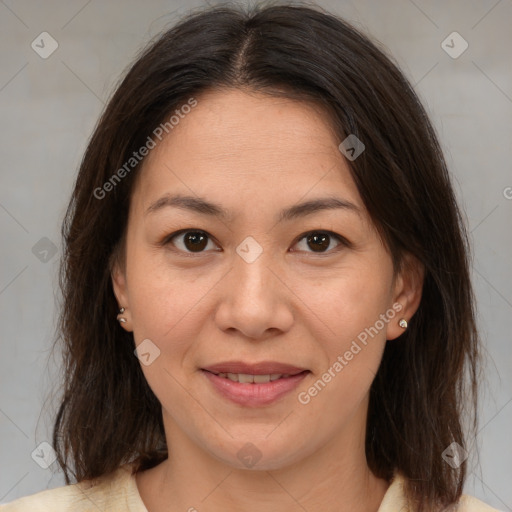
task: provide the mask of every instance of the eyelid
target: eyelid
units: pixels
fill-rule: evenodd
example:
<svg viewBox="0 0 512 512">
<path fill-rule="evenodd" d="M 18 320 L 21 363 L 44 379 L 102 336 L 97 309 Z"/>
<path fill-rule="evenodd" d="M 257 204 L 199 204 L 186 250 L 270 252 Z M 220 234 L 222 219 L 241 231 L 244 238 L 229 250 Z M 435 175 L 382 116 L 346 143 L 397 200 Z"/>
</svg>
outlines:
<svg viewBox="0 0 512 512">
<path fill-rule="evenodd" d="M 298 236 L 293 243 L 293 246 L 303 239 L 312 234 L 325 234 L 335 239 L 339 242 L 338 246 L 325 252 L 303 251 L 291 251 L 294 252 L 299 252 L 312 254 L 318 256 L 329 255 L 336 252 L 337 248 L 340 246 L 351 248 L 353 244 L 343 236 L 333 231 L 322 229 L 314 229 L 305 232 Z M 180 235 L 190 232 L 196 232 L 201 233 L 207 236 L 209 240 L 218 245 L 214 237 L 204 230 L 197 228 L 186 228 L 174 232 L 164 237 L 160 244 L 161 246 L 165 246 L 169 245 L 172 239 Z M 198 253 L 184 251 L 175 247 L 172 249 L 179 253 L 189 256 L 194 256 L 208 253 L 209 251 L 196 252 Z"/>
</svg>

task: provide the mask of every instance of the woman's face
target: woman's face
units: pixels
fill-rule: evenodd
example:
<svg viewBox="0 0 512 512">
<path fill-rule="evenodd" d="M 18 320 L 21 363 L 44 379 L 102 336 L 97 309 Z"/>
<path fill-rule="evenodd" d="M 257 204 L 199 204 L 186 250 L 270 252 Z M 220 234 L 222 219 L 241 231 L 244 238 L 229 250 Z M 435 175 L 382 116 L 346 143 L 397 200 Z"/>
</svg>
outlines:
<svg viewBox="0 0 512 512">
<path fill-rule="evenodd" d="M 339 147 L 340 142 L 330 128 L 325 113 L 304 103 L 234 90 L 205 92 L 194 107 L 148 155 L 132 196 L 126 240 L 125 262 L 113 270 L 114 288 L 120 305 L 126 307 L 124 327 L 133 332 L 145 377 L 162 406 L 168 444 L 177 439 L 203 455 L 236 467 L 279 468 L 336 445 L 362 450 L 369 389 L 377 371 L 386 341 L 400 336 L 399 318 L 410 318 L 418 304 L 418 293 L 404 276 L 394 276 L 392 261 L 370 220 Z M 242 383 L 214 373 L 258 375 L 255 383 Z M 248 376 L 231 375 L 231 379 L 252 380 Z M 189 201 L 173 201 L 174 196 L 189 197 Z"/>
</svg>

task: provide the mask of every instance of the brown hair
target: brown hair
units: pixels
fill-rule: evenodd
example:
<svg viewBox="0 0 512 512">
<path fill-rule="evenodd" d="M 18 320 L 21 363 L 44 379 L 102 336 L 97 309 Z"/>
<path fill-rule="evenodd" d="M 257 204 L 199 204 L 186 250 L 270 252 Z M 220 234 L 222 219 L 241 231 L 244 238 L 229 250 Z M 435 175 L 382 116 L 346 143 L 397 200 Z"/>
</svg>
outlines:
<svg viewBox="0 0 512 512">
<path fill-rule="evenodd" d="M 320 103 L 326 107 L 341 142 L 348 134 L 355 134 L 367 147 L 349 166 L 363 201 L 392 255 L 397 270 L 408 252 L 423 264 L 425 273 L 421 304 L 408 329 L 400 338 L 387 344 L 379 371 L 371 387 L 365 451 L 370 469 L 378 476 L 390 480 L 396 469 L 407 478 L 405 492 L 418 511 L 456 502 L 462 493 L 467 463 L 454 470 L 440 456 L 453 441 L 465 446 L 462 424 L 465 403 L 473 407 L 473 430 L 476 425 L 478 338 L 475 326 L 474 305 L 469 272 L 467 237 L 451 186 L 448 171 L 433 128 L 415 92 L 394 63 L 380 48 L 342 19 L 313 6 L 261 4 L 251 9 L 223 6 L 193 12 L 149 45 L 129 70 L 105 108 L 85 152 L 63 226 L 65 251 L 60 271 L 64 299 L 59 330 L 63 341 L 65 382 L 62 402 L 55 422 L 53 442 L 68 482 L 101 476 L 133 460 L 139 469 L 154 466 L 167 456 L 160 404 L 147 384 L 134 351 L 134 338 L 116 323 L 117 306 L 110 275 L 112 257 L 123 242 L 134 179 L 141 166 L 140 162 L 100 198 L 96 191 L 102 188 L 177 107 L 210 88 L 243 87 L 267 94 Z"/>
</svg>

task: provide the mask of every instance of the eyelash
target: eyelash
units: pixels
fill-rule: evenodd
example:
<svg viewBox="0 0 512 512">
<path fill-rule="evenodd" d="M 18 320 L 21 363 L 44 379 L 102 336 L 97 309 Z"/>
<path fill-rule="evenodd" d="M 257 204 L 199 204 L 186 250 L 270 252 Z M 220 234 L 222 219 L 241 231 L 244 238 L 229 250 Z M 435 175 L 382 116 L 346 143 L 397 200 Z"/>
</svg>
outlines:
<svg viewBox="0 0 512 512">
<path fill-rule="evenodd" d="M 292 251 L 295 252 L 304 252 L 312 254 L 316 256 L 322 256 L 329 255 L 339 250 L 344 247 L 351 247 L 352 245 L 349 241 L 340 235 L 331 231 L 323 230 L 313 230 L 302 234 L 297 238 L 293 245 L 295 245 L 310 235 L 317 234 L 327 235 L 332 238 L 336 239 L 340 244 L 333 249 L 330 249 L 324 252 L 304 251 Z M 177 231 L 165 237 L 161 243 L 162 246 L 174 245 L 171 242 L 174 238 L 187 233 L 193 233 L 206 235 L 209 240 L 213 242 L 213 237 L 203 230 L 189 228 Z M 188 257 L 194 257 L 203 254 L 208 251 L 191 252 L 182 250 L 177 248 L 173 248 L 178 252 Z"/>
</svg>

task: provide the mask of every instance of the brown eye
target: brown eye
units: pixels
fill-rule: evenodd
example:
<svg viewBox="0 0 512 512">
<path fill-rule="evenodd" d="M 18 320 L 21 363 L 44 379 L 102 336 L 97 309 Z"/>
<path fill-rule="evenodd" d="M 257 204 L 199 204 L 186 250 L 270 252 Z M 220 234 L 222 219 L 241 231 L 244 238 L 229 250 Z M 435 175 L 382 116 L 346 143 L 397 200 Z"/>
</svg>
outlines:
<svg viewBox="0 0 512 512">
<path fill-rule="evenodd" d="M 298 244 L 302 243 L 303 247 L 302 251 L 307 252 L 323 253 L 330 252 L 333 250 L 331 246 L 333 239 L 337 242 L 334 248 L 341 246 L 348 245 L 342 237 L 334 233 L 328 232 L 314 231 L 316 232 L 311 232 L 304 235 L 299 239 Z"/>
<path fill-rule="evenodd" d="M 206 246 L 208 240 L 204 233 L 198 232 L 186 232 L 184 238 L 184 243 L 185 247 L 193 252 L 201 252 Z"/>
<path fill-rule="evenodd" d="M 208 242 L 211 242 L 209 235 L 202 231 L 190 230 L 186 231 L 182 231 L 174 234 L 167 238 L 165 244 L 169 243 L 173 245 L 183 252 L 187 252 L 198 253 L 203 252 L 208 245 Z"/>
<path fill-rule="evenodd" d="M 323 234 L 315 234 L 307 236 L 308 247 L 310 247 L 313 251 L 318 252 L 323 252 L 328 249 L 330 243 L 330 239 L 329 235 Z"/>
</svg>

